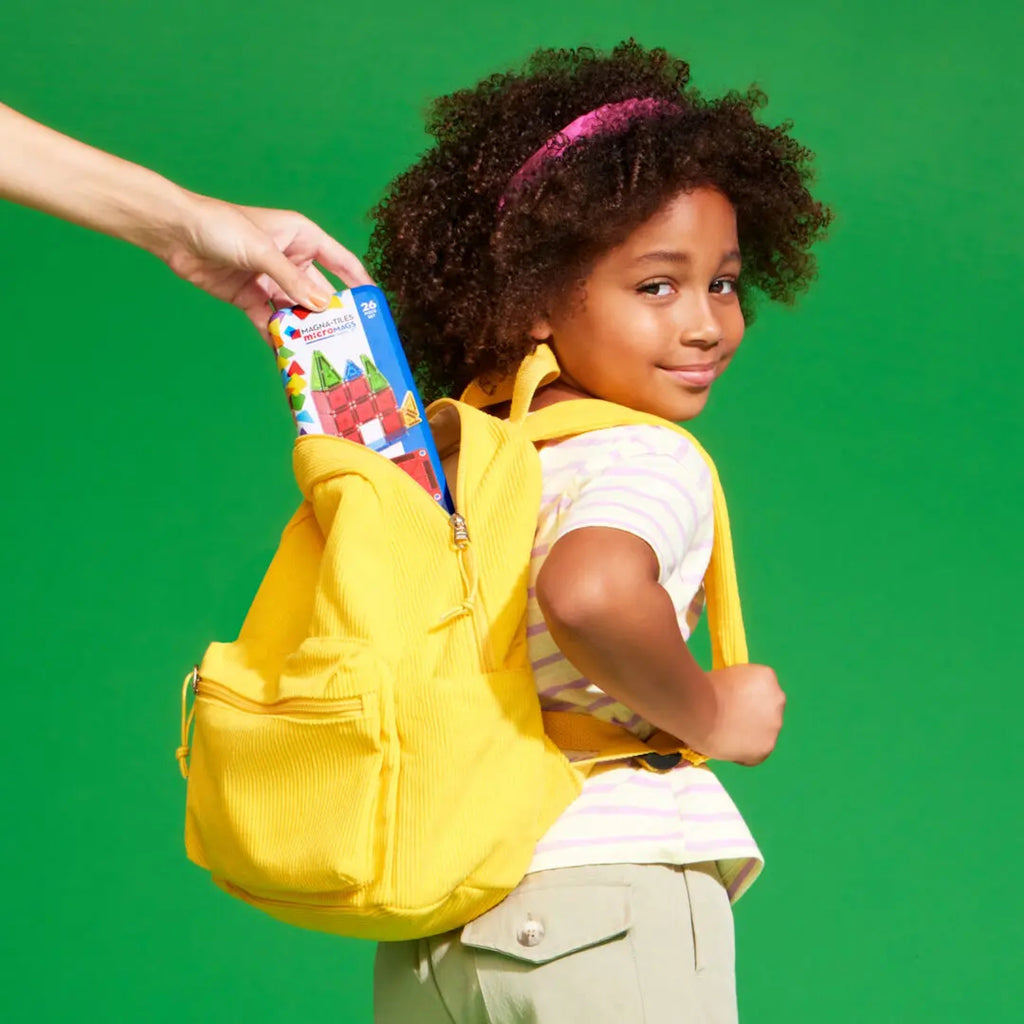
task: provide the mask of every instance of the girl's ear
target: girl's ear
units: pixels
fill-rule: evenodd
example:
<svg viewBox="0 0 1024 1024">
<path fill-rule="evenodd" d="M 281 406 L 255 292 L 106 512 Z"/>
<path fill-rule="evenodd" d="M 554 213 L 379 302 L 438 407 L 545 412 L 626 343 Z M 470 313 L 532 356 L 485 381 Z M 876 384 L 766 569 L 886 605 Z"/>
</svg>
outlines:
<svg viewBox="0 0 1024 1024">
<path fill-rule="evenodd" d="M 546 317 L 539 317 L 530 328 L 529 333 L 530 337 L 537 342 L 545 342 L 552 338 L 553 332 L 550 322 Z"/>
</svg>

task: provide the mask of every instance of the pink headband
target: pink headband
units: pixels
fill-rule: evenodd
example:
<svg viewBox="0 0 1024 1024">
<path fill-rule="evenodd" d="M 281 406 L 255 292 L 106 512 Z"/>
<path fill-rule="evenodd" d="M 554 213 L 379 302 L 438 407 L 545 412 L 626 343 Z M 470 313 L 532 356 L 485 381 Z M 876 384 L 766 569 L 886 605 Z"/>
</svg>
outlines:
<svg viewBox="0 0 1024 1024">
<path fill-rule="evenodd" d="M 503 208 L 508 198 L 527 181 L 533 178 L 551 161 L 560 158 L 575 141 L 603 133 L 623 129 L 638 116 L 647 116 L 680 109 L 677 105 L 667 101 L 650 98 L 635 98 L 606 104 L 578 117 L 563 129 L 552 136 L 528 158 L 510 180 L 498 204 L 499 211 Z"/>
</svg>

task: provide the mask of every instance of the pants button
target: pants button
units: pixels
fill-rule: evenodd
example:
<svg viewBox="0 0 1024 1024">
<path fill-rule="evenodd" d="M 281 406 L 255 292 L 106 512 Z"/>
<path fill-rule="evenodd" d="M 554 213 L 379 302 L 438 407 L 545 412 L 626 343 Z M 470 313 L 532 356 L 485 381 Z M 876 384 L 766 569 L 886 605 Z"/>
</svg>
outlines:
<svg viewBox="0 0 1024 1024">
<path fill-rule="evenodd" d="M 522 946 L 529 947 L 533 947 L 539 944 L 543 939 L 545 935 L 545 930 L 542 922 L 536 920 L 528 916 L 526 921 L 521 925 L 517 933 L 517 940 Z"/>
</svg>

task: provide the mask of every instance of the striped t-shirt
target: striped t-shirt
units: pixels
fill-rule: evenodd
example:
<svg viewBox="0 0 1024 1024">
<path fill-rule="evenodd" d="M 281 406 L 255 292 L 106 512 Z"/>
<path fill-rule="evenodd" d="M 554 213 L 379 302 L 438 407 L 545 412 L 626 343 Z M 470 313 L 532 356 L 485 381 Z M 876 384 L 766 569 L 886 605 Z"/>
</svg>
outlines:
<svg viewBox="0 0 1024 1024">
<path fill-rule="evenodd" d="M 664 426 L 639 425 L 603 429 L 542 447 L 543 493 L 532 562 L 528 626 L 529 650 L 543 709 L 593 714 L 647 739 L 655 728 L 581 676 L 559 649 L 548 631 L 535 596 L 536 579 L 551 545 L 572 530 L 588 527 L 614 527 L 642 538 L 654 550 L 659 566 L 659 581 L 672 599 L 683 636 L 688 639 L 704 607 L 703 580 L 714 540 L 710 470 L 689 440 Z M 710 769 L 683 764 L 668 773 L 653 773 L 627 762 L 597 769 L 587 780 L 582 793 L 547 832 L 536 847 L 530 871 L 603 863 L 687 863 L 716 861 L 733 902 L 753 882 L 763 863 L 759 849 L 727 792 Z"/>
</svg>

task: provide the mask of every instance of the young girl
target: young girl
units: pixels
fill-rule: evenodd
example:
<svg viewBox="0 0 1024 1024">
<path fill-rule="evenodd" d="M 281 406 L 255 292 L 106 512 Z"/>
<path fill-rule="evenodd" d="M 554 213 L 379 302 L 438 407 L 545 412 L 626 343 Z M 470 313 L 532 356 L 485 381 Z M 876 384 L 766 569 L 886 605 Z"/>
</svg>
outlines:
<svg viewBox="0 0 1024 1024">
<path fill-rule="evenodd" d="M 831 214 L 808 192 L 810 154 L 787 134 L 753 119 L 764 97 L 756 91 L 709 101 L 688 87 L 687 64 L 630 42 L 603 56 L 589 50 L 537 52 L 522 72 L 496 76 L 435 102 L 428 125 L 437 145 L 392 184 L 379 208 L 370 252 L 379 279 L 394 301 L 400 333 L 428 398 L 462 389 L 474 379 L 493 397 L 492 413 L 506 417 L 509 374 L 542 342 L 555 354 L 559 376 L 538 391 L 532 407 L 594 396 L 678 422 L 695 418 L 740 346 L 753 293 L 788 302 L 814 275 L 810 245 L 823 235 Z M 761 854 L 737 810 L 711 770 L 655 758 L 618 763 L 590 776 L 581 795 L 538 844 L 528 876 L 503 903 L 456 933 L 379 947 L 375 975 L 376 1020 L 382 1024 L 722 1022 L 737 1020 L 731 906 L 760 872 Z M 661 728 L 714 758 L 755 765 L 770 754 L 781 726 L 784 698 L 771 669 L 756 665 L 704 673 L 685 645 L 700 613 L 713 529 L 709 472 L 690 442 L 667 427 L 635 426 L 602 430 L 542 447 L 544 489 L 533 559 L 528 639 L 542 707 L 597 716 L 645 738 Z"/>
</svg>

